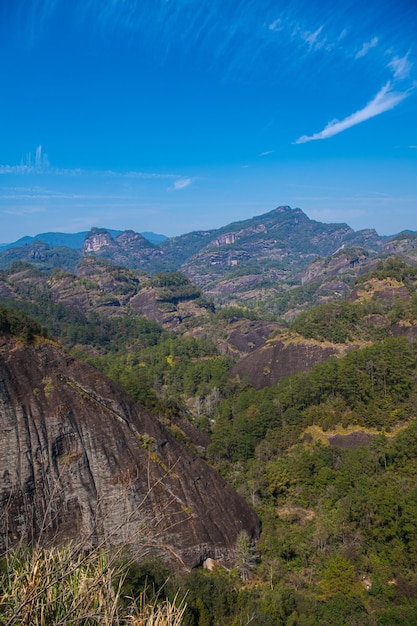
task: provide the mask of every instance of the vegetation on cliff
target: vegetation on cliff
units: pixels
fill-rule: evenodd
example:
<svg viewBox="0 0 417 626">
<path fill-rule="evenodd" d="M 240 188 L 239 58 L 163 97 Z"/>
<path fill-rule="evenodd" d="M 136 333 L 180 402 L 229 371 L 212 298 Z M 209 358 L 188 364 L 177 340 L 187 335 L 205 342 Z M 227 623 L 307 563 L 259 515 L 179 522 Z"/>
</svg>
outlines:
<svg viewBox="0 0 417 626">
<path fill-rule="evenodd" d="M 32 341 L 37 336 L 41 336 L 46 337 L 47 334 L 45 329 L 37 322 L 32 318 L 28 316 L 23 312 L 16 309 L 5 306 L 0 303 L 0 332 L 14 336 L 26 341 Z"/>
<path fill-rule="evenodd" d="M 417 424 L 415 408 L 417 403 L 416 268 L 401 259 L 387 259 L 375 264 L 352 284 L 348 298 L 324 303 L 300 313 L 288 324 L 295 335 L 324 344 L 344 344 L 345 355 L 334 357 L 304 373 L 283 378 L 275 385 L 256 390 L 245 380 L 231 379 L 228 374 L 239 353 L 231 351 L 230 328 L 245 320 L 254 325 L 258 308 L 235 307 L 210 313 L 206 320 L 174 332 L 145 317 L 88 315 L 53 301 L 29 281 L 19 306 L 41 318 L 42 312 L 48 328 L 84 357 L 119 383 L 131 396 L 150 409 L 191 447 L 193 438 L 179 429 L 175 420 L 181 415 L 210 436 L 211 446 L 198 448 L 233 486 L 255 508 L 262 521 L 262 535 L 255 554 L 242 538 L 236 548 L 241 565 L 229 572 L 215 567 L 213 572 L 195 570 L 166 584 L 167 571 L 157 561 L 132 565 L 125 580 L 132 596 L 140 596 L 148 579 L 161 596 L 173 601 L 177 590 L 188 599 L 181 622 L 186 626 L 237 626 L 243 624 L 317 626 L 416 624 L 417 610 L 417 481 Z M 176 296 L 197 300 L 201 293 L 178 272 L 153 276 L 152 280 L 163 301 L 175 304 Z M 274 316 L 308 301 L 317 291 L 316 283 L 288 290 L 277 305 Z"/>
</svg>

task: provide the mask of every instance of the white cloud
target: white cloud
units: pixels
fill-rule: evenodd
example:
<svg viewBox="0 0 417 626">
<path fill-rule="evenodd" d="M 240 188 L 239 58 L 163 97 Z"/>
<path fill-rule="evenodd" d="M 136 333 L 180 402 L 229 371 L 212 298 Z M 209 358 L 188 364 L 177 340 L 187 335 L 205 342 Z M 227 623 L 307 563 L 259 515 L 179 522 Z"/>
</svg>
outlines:
<svg viewBox="0 0 417 626">
<path fill-rule="evenodd" d="M 329 138 L 371 118 L 376 116 L 395 107 L 409 95 L 408 92 L 395 92 L 391 91 L 391 85 L 389 81 L 378 93 L 372 101 L 363 108 L 342 120 L 335 120 L 331 122 L 321 131 L 310 136 L 304 135 L 299 138 L 294 142 L 297 144 L 305 143 L 310 141 Z"/>
<path fill-rule="evenodd" d="M 365 56 L 369 51 L 371 49 L 375 47 L 378 43 L 378 37 L 373 37 L 370 42 L 365 42 L 362 47 L 357 53 L 355 56 L 355 60 Z"/>
<path fill-rule="evenodd" d="M 259 154 L 259 156 L 264 157 L 262 156 L 267 156 L 274 153 L 274 150 L 270 150 L 268 151 L 264 151 Z"/>
<path fill-rule="evenodd" d="M 43 207 L 39 207 L 27 206 L 29 207 L 24 207 L 12 209 L 7 209 L 3 210 L 3 214 L 8 215 L 20 217 L 40 213 L 45 213 L 46 209 Z"/>
<path fill-rule="evenodd" d="M 4 165 L 0 165 L 0 175 L 11 174 L 28 174 L 36 172 L 34 167 L 24 165 L 16 166 Z"/>
<path fill-rule="evenodd" d="M 51 167 L 48 161 L 44 158 L 42 163 L 37 165 L 30 165 L 26 164 L 16 165 L 0 164 L 0 175 L 33 175 L 66 176 L 72 177 L 77 176 L 93 176 L 119 178 L 164 180 L 178 178 L 178 174 L 168 173 L 145 172 L 132 170 L 126 171 L 104 170 L 89 170 L 78 168 L 61 168 Z"/>
<path fill-rule="evenodd" d="M 192 181 L 190 178 L 187 178 L 183 179 L 179 179 L 174 182 L 173 189 L 176 190 L 180 190 L 185 188 L 191 185 Z"/>
<path fill-rule="evenodd" d="M 408 60 L 408 52 L 404 57 L 400 58 L 395 56 L 387 66 L 393 71 L 394 79 L 401 80 L 408 77 L 411 71 L 411 64 Z"/>
<path fill-rule="evenodd" d="M 318 40 L 319 37 L 323 29 L 323 25 L 313 32 L 306 32 L 302 33 L 302 39 L 309 44 L 310 48 L 319 48 L 323 46 L 326 41 L 326 39 L 322 40 Z"/>
<path fill-rule="evenodd" d="M 275 20 L 270 24 L 269 25 L 269 30 L 276 32 L 280 30 L 281 30 L 281 19 L 279 18 Z"/>
<path fill-rule="evenodd" d="M 348 29 L 346 28 L 344 28 L 339 35 L 337 39 L 338 42 L 342 41 L 346 37 L 348 33 Z"/>
<path fill-rule="evenodd" d="M 179 174 L 164 173 L 160 173 L 137 171 L 133 170 L 122 172 L 124 171 L 106 170 L 104 171 L 97 171 L 91 172 L 97 175 L 116 177 L 122 178 L 141 179 L 147 179 L 160 180 L 177 178 Z"/>
</svg>

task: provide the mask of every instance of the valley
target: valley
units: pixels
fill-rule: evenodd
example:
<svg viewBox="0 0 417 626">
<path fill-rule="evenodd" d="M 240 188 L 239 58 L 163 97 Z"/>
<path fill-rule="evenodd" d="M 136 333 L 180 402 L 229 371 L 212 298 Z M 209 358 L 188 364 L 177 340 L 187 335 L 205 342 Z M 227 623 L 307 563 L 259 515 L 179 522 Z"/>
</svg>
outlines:
<svg viewBox="0 0 417 626">
<path fill-rule="evenodd" d="M 170 601 L 179 590 L 186 597 L 185 626 L 234 626 L 245 623 L 268 625 L 414 624 L 416 615 L 417 459 L 416 439 L 417 365 L 417 235 L 411 232 L 380 238 L 374 230 L 355 232 L 345 224 L 324 224 L 310 220 L 299 208 L 279 207 L 265 214 L 220 228 L 152 242 L 137 233 L 91 229 L 77 248 L 37 240 L 0 251 L 1 408 L 0 491 L 3 509 L 1 536 L 3 549 L 21 539 L 58 545 L 76 539 L 85 551 L 104 544 L 128 549 L 133 562 L 126 578 L 132 593 L 141 593 L 147 579 Z"/>
</svg>

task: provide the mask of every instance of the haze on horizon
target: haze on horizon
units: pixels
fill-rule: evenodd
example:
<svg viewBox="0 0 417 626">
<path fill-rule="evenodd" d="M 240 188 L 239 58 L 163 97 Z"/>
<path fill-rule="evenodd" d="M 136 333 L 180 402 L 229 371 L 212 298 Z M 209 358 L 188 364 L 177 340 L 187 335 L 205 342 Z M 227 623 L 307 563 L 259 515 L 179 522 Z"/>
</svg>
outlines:
<svg viewBox="0 0 417 626">
<path fill-rule="evenodd" d="M 381 0 L 336 2 L 329 0 L 228 0 L 72 0 L 16 0 L 0 4 L 0 40 L 3 96 L 0 100 L 0 188 L 1 244 L 47 231 L 74 232 L 88 230 L 93 226 L 156 232 L 171 236 L 187 232 L 218 227 L 264 213 L 282 204 L 301 208 L 310 218 L 325 222 L 347 222 L 353 229 L 374 228 L 382 235 L 417 228 L 417 89 L 416 58 L 417 6 L 413 0 Z"/>
</svg>

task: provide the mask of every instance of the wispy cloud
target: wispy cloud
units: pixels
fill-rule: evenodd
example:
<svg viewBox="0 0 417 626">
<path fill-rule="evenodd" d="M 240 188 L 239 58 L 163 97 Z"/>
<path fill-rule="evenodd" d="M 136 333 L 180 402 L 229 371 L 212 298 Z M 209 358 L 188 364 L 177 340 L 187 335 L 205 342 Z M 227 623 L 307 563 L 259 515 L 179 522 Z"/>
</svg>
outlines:
<svg viewBox="0 0 417 626">
<path fill-rule="evenodd" d="M 92 172 L 96 175 L 106 176 L 118 178 L 143 179 L 162 180 L 178 178 L 179 174 L 168 173 L 164 173 L 148 172 L 132 170 L 126 171 L 105 170 L 103 171 L 98 171 Z"/>
<path fill-rule="evenodd" d="M 408 77 L 410 74 L 412 66 L 408 59 L 409 54 L 408 53 L 403 57 L 399 57 L 395 56 L 387 66 L 393 71 L 394 77 L 397 80 L 402 80 Z"/>
<path fill-rule="evenodd" d="M 68 177 L 80 176 L 92 176 L 118 178 L 141 179 L 160 179 L 162 180 L 178 178 L 178 174 L 170 173 L 159 173 L 130 170 L 126 171 L 108 170 L 90 170 L 78 168 L 70 168 L 42 167 L 23 165 L 6 165 L 0 165 L 0 175 L 19 175 L 23 176 L 32 175 L 44 175 Z"/>
<path fill-rule="evenodd" d="M 346 37 L 348 33 L 348 29 L 345 27 L 340 33 L 338 37 L 337 36 L 337 41 L 339 42 L 343 41 Z"/>
<path fill-rule="evenodd" d="M 35 168 L 30 166 L 22 165 L 16 166 L 18 165 L 0 165 L 0 175 L 12 174 L 23 175 L 30 174 L 35 172 Z"/>
<path fill-rule="evenodd" d="M 45 213 L 46 209 L 43 207 L 37 207 L 29 206 L 27 207 L 23 207 L 3 210 L 2 213 L 6 215 L 10 215 L 20 217 L 40 213 Z"/>
<path fill-rule="evenodd" d="M 313 32 L 309 32 L 307 31 L 302 33 L 302 39 L 309 45 L 310 49 L 322 47 L 326 43 L 326 39 L 318 39 L 323 30 L 324 26 L 322 25 Z"/>
<path fill-rule="evenodd" d="M 24 201 L 28 200 L 32 201 L 47 200 L 77 200 L 89 198 L 89 199 L 93 198 L 92 194 L 84 194 L 67 191 L 61 191 L 50 188 L 21 188 L 7 188 L 4 192 L 0 192 L 0 200 Z M 102 194 L 102 198 L 108 197 L 108 194 L 104 195 Z"/>
<path fill-rule="evenodd" d="M 127 46 L 143 46 L 151 63 L 155 48 L 154 60 L 158 65 L 167 60 L 173 49 L 181 49 L 189 55 L 201 51 L 211 56 L 210 68 L 224 76 L 248 75 L 253 71 L 257 79 L 262 76 L 271 82 L 271 65 L 278 80 L 286 72 L 292 74 L 294 67 L 310 61 L 306 50 L 319 53 L 337 50 L 338 54 L 349 59 L 363 57 L 381 41 L 387 46 L 386 37 L 382 31 L 380 38 L 370 35 L 368 20 L 358 23 L 349 22 L 349 13 L 333 3 L 323 3 L 318 0 L 296 0 L 289 2 L 267 0 L 260 9 L 255 0 L 237 0 L 226 7 L 221 0 L 201 0 L 195 3 L 187 0 L 72 0 L 70 26 L 77 27 L 88 24 L 92 37 L 122 33 Z M 13 5 L 31 5 L 31 10 L 18 12 L 24 16 L 21 20 L 34 34 L 27 39 L 36 40 L 54 25 L 65 5 L 64 0 L 13 0 Z M 390 31 L 396 33 L 396 22 L 389 23 Z M 328 64 L 332 62 L 333 56 L 329 54 Z M 346 46 L 340 45 L 342 38 Z M 159 45 L 154 48 L 155 40 Z"/>
<path fill-rule="evenodd" d="M 119 170 L 101 170 L 74 168 L 61 168 L 51 166 L 46 156 L 41 154 L 39 146 L 36 152 L 36 157 L 35 164 L 32 164 L 29 152 L 25 160 L 26 162 L 19 165 L 0 164 L 0 175 L 13 175 L 17 176 L 44 175 L 60 177 L 91 177 L 116 178 L 164 180 L 170 179 L 187 180 L 179 178 L 180 174 L 171 173 L 149 172 L 137 170 L 117 171 Z"/>
<path fill-rule="evenodd" d="M 369 51 L 373 48 L 377 46 L 379 40 L 378 37 L 373 37 L 369 42 L 365 42 L 355 56 L 355 60 L 363 57 L 366 56 Z"/>
<path fill-rule="evenodd" d="M 261 157 L 267 156 L 274 153 L 274 150 L 267 150 L 269 151 L 264 151 L 259 154 L 260 158 Z"/>
<path fill-rule="evenodd" d="M 180 190 L 184 189 L 190 185 L 191 185 L 192 181 L 190 178 L 185 178 L 183 179 L 179 179 L 175 181 L 173 186 L 173 190 Z"/>
<path fill-rule="evenodd" d="M 268 27 L 269 29 L 270 30 L 276 32 L 280 31 L 283 27 L 282 24 L 282 20 L 279 18 L 270 23 Z"/>
<path fill-rule="evenodd" d="M 335 120 L 331 122 L 321 131 L 310 136 L 304 135 L 297 139 L 294 143 L 300 144 L 316 140 L 329 138 L 378 115 L 394 108 L 408 96 L 410 92 L 395 92 L 391 90 L 391 84 L 389 81 L 378 93 L 371 102 L 370 102 L 363 108 L 342 120 Z"/>
<path fill-rule="evenodd" d="M 0 175 L 19 175 L 24 176 L 36 174 L 38 175 L 45 174 L 60 176 L 75 176 L 85 174 L 87 170 L 82 170 L 79 168 L 74 168 L 70 169 L 64 168 L 40 167 L 27 165 L 9 165 L 5 164 L 0 166 Z"/>
</svg>

